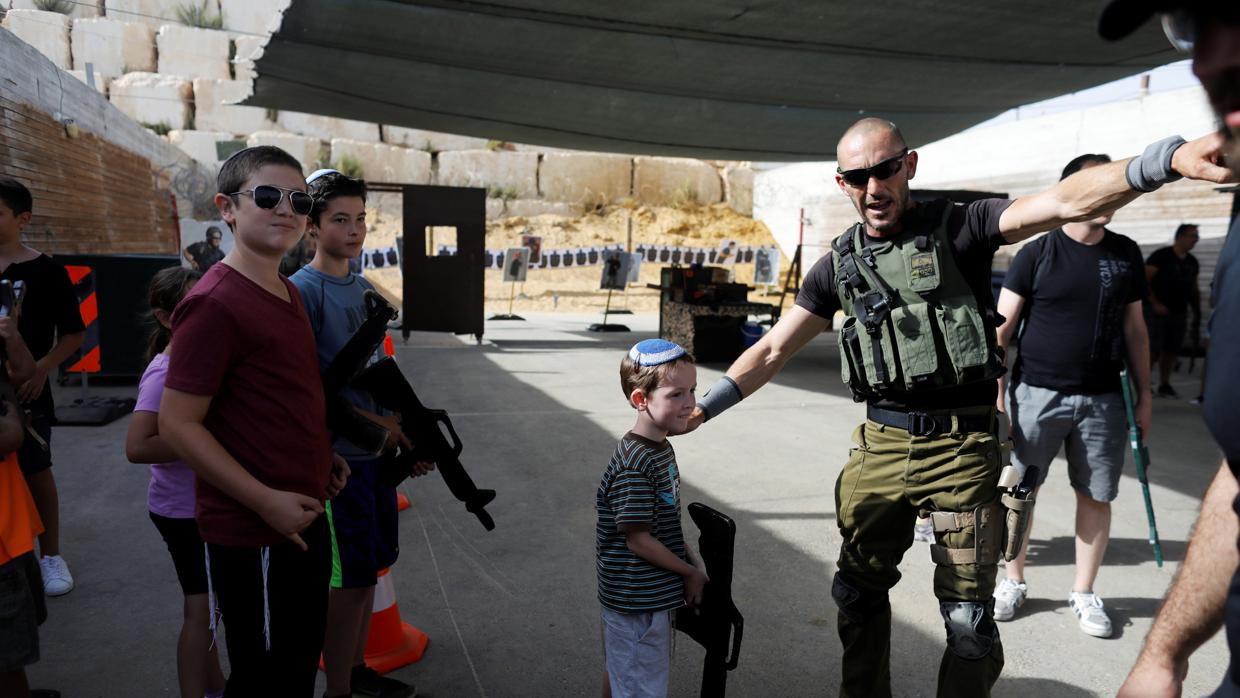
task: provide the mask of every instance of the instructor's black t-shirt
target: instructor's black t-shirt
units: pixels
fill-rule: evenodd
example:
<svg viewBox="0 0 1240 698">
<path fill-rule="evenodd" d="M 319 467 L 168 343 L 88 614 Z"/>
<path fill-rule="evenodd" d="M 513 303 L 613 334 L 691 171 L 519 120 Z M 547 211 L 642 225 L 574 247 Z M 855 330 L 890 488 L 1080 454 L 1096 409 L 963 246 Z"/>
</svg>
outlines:
<svg viewBox="0 0 1240 698">
<path fill-rule="evenodd" d="M 21 335 L 35 359 L 39 360 L 48 354 L 61 336 L 82 332 L 84 328 L 76 295 L 65 267 L 43 254 L 34 259 L 24 262 L 10 264 L 0 275 L 0 279 L 13 281 L 22 280 L 25 286 L 18 326 Z M 49 383 L 45 383 L 42 394 L 25 407 L 44 414 L 53 414 L 54 404 Z"/>
<path fill-rule="evenodd" d="M 995 251 L 1006 242 L 999 231 L 999 218 L 1013 201 L 1004 199 L 982 199 L 963 205 L 956 205 L 948 220 L 948 236 L 953 242 L 952 251 L 957 265 L 983 307 L 993 307 L 991 284 L 991 266 Z M 882 399 L 871 401 L 878 407 L 903 411 L 924 411 L 995 405 L 998 382 L 989 380 L 952 388 L 918 392 L 895 390 L 886 392 Z M 797 305 L 828 320 L 841 308 L 834 280 L 832 254 L 828 252 L 814 264 L 805 279 L 796 300 Z M 940 221 L 926 215 L 932 204 L 921 204 L 909 210 L 902 219 L 903 230 L 892 238 L 874 238 L 867 233 L 862 236 L 865 246 L 878 245 L 888 240 L 932 233 Z"/>
<path fill-rule="evenodd" d="M 1015 380 L 1069 394 L 1102 394 L 1120 390 L 1119 374 L 1125 358 L 1123 324 L 1127 304 L 1143 300 L 1148 289 L 1139 246 L 1130 238 L 1107 230 L 1098 244 L 1088 245 L 1073 240 L 1059 228 L 1023 247 L 1015 257 L 1004 280 L 1004 287 L 1025 298 L 1017 361 L 1013 370 Z"/>
</svg>

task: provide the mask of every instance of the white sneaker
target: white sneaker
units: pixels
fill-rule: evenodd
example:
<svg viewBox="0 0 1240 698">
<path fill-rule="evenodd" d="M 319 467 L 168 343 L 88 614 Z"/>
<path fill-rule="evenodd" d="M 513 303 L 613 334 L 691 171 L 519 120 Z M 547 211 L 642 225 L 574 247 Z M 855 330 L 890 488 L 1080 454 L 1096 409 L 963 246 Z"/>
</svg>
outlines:
<svg viewBox="0 0 1240 698">
<path fill-rule="evenodd" d="M 1013 618 L 1018 608 L 1023 605 L 1027 597 L 1027 585 L 1024 581 L 1018 583 L 1006 577 L 998 583 L 994 593 L 994 607 L 993 618 L 997 621 L 1007 621 Z"/>
<path fill-rule="evenodd" d="M 934 543 L 934 532 L 933 525 L 928 519 L 922 520 L 920 519 L 915 523 L 913 540 L 916 541 Z"/>
<path fill-rule="evenodd" d="M 1079 625 L 1082 631 L 1091 636 L 1102 638 L 1110 637 L 1112 633 L 1112 623 L 1105 611 L 1103 601 L 1093 592 L 1072 592 L 1069 599 L 1070 606 L 1079 620 Z"/>
<path fill-rule="evenodd" d="M 65 561 L 60 555 L 54 556 L 42 556 L 39 562 L 43 580 L 45 593 L 48 596 L 59 596 L 69 593 L 74 587 L 74 581 Z"/>
</svg>

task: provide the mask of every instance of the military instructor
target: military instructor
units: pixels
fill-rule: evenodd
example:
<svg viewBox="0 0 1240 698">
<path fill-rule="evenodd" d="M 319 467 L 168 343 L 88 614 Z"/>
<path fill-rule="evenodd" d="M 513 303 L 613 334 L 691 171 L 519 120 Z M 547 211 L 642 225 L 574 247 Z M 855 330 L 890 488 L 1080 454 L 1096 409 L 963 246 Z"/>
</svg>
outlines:
<svg viewBox="0 0 1240 698">
<path fill-rule="evenodd" d="M 946 627 L 947 641 L 938 676 L 938 696 L 988 696 L 1004 664 L 999 634 L 992 618 L 992 595 L 1004 534 L 1005 504 L 1020 505 L 1009 496 L 1001 500 L 1001 477 L 1008 432 L 995 408 L 998 377 L 1005 368 L 994 330 L 1001 321 L 993 309 L 990 273 L 996 248 L 1075 221 L 1084 221 L 1115 210 L 1142 194 L 1181 177 L 1226 182 L 1230 173 L 1218 165 L 1221 138 L 1216 134 L 1187 143 L 1175 136 L 1150 145 L 1138 158 L 1086 168 L 1044 192 L 1014 200 L 986 199 L 962 205 L 943 200 L 914 205 L 908 188 L 919 163 L 894 123 L 871 117 L 855 122 L 838 141 L 836 185 L 851 199 L 862 221 L 840 235 L 807 275 L 795 304 L 763 338 L 741 356 L 703 397 L 689 422 L 690 430 L 728 409 L 769 381 L 800 348 L 828 328 L 837 308 L 847 315 L 838 337 L 842 376 L 857 400 L 867 402 L 867 420 L 853 432 L 854 447 L 836 485 L 837 522 L 843 540 L 831 593 L 838 607 L 838 632 L 844 647 L 840 696 L 890 697 L 890 590 L 899 580 L 898 564 L 912 542 L 914 520 L 925 515 L 934 521 L 934 589 Z M 1004 488 L 1016 482 L 1007 471 Z"/>
</svg>

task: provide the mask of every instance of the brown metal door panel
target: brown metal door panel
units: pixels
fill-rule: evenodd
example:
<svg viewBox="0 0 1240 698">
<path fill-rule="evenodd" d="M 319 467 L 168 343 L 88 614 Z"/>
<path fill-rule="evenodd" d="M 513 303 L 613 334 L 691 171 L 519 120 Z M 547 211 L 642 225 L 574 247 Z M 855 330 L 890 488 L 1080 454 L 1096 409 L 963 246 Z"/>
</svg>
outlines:
<svg viewBox="0 0 1240 698">
<path fill-rule="evenodd" d="M 406 185 L 402 187 L 404 221 L 403 318 L 402 331 L 407 336 L 410 331 L 438 331 L 481 336 L 483 332 L 485 220 L 485 189 L 415 185 Z M 427 228 L 433 226 L 456 227 L 457 254 L 448 256 L 427 256 Z"/>
</svg>

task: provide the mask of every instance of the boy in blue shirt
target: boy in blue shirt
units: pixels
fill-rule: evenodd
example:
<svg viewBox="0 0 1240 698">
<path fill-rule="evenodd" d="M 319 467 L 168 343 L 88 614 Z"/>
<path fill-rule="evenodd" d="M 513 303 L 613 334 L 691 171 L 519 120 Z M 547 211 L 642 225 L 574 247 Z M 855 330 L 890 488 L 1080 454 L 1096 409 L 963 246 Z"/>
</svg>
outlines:
<svg viewBox="0 0 1240 698">
<path fill-rule="evenodd" d="M 668 433 L 682 433 L 695 406 L 696 370 L 692 357 L 680 346 L 659 338 L 638 342 L 623 359 L 620 370 L 621 386 L 628 402 L 638 413 L 635 425 L 619 442 L 604 474 L 595 500 L 598 513 L 596 554 L 608 687 L 613 698 L 667 695 L 672 641 L 672 614 L 683 605 L 697 606 L 708 578 L 701 562 L 685 542 L 680 523 L 679 475 L 674 452 L 667 440 Z"/>
<path fill-rule="evenodd" d="M 364 664 L 364 653 L 378 572 L 394 564 L 398 554 L 396 490 L 379 485 L 377 478 L 381 459 L 342 438 L 336 438 L 333 448 L 349 462 L 351 477 L 343 490 L 325 505 L 332 547 L 332 570 L 323 658 L 327 683 L 325 697 L 363 695 L 387 698 L 408 698 L 416 693 L 413 686 L 378 674 Z M 306 180 L 314 205 L 307 224 L 307 234 L 318 243 L 313 261 L 289 278 L 301 292 L 315 337 L 321 369 L 325 369 L 366 319 L 365 292 L 374 288 L 363 276 L 349 271 L 349 260 L 359 255 L 366 237 L 366 183 L 332 170 L 318 170 Z M 380 416 L 381 410 L 367 393 L 347 389 L 344 395 L 353 408 L 390 431 L 386 448 L 411 447 L 395 416 Z"/>
</svg>

